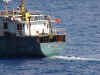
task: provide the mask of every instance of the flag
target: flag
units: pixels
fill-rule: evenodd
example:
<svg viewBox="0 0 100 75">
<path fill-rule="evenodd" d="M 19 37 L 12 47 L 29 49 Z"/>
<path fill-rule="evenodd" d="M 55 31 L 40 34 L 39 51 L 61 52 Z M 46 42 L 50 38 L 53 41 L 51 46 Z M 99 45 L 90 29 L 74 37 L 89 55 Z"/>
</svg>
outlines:
<svg viewBox="0 0 100 75">
<path fill-rule="evenodd" d="M 56 23 L 60 23 L 62 21 L 59 19 L 55 18 L 54 21 Z"/>
</svg>

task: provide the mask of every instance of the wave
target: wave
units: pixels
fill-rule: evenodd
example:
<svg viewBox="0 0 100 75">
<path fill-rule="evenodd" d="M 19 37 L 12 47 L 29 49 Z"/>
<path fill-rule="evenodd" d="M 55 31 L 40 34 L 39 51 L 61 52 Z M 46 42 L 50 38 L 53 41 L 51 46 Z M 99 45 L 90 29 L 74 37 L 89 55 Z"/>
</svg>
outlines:
<svg viewBox="0 0 100 75">
<path fill-rule="evenodd" d="M 53 59 L 57 59 L 70 60 L 76 60 L 89 61 L 100 61 L 100 59 L 94 58 L 86 58 L 73 56 L 54 56 L 50 58 Z"/>
</svg>

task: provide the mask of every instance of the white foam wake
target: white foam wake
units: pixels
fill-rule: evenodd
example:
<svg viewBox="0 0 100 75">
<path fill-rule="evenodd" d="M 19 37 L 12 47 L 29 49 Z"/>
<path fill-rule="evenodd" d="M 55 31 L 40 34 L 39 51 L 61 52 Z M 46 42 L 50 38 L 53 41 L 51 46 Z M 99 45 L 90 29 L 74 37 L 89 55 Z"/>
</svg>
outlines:
<svg viewBox="0 0 100 75">
<path fill-rule="evenodd" d="M 100 61 L 100 59 L 92 58 L 85 58 L 73 56 L 54 56 L 50 58 L 54 59 L 58 59 L 69 60 L 80 60 L 93 61 Z"/>
</svg>

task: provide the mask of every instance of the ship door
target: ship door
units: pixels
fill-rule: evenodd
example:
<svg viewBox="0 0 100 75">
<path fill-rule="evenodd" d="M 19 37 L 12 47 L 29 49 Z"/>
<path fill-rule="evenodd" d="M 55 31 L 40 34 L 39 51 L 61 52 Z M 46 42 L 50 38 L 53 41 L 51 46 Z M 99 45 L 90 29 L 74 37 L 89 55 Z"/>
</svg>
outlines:
<svg viewBox="0 0 100 75">
<path fill-rule="evenodd" d="M 3 23 L 4 27 L 4 35 L 8 35 L 8 30 L 7 32 L 8 27 L 8 23 L 6 22 Z"/>
<path fill-rule="evenodd" d="M 22 24 L 17 24 L 17 31 L 19 35 L 22 35 Z"/>
</svg>

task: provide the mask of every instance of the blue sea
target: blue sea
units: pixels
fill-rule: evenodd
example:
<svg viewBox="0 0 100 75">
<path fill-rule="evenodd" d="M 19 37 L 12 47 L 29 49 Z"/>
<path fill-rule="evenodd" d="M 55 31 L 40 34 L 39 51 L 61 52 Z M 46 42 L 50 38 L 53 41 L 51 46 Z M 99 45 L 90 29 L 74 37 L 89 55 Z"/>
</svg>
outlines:
<svg viewBox="0 0 100 75">
<path fill-rule="evenodd" d="M 66 37 L 67 42 L 65 47 L 60 53 L 60 54 L 54 57 L 49 58 L 37 59 L 31 58 L 23 59 L 19 58 L 13 59 L 0 59 L 0 75 L 100 75 L 100 0 L 25 0 L 25 6 L 27 10 L 34 10 L 39 11 L 44 14 L 48 14 L 52 16 L 54 18 L 58 18 L 62 20 L 62 22 L 56 25 L 59 26 L 64 26 L 67 32 L 67 39 Z M 8 9 L 12 10 L 13 8 L 16 9 L 17 1 L 19 0 L 12 0 L 8 5 Z M 0 1 L 0 10 L 4 10 L 5 6 L 4 5 L 5 3 L 1 0 Z"/>
</svg>

